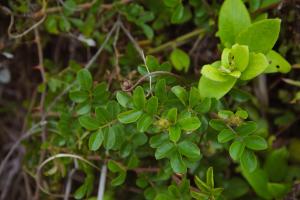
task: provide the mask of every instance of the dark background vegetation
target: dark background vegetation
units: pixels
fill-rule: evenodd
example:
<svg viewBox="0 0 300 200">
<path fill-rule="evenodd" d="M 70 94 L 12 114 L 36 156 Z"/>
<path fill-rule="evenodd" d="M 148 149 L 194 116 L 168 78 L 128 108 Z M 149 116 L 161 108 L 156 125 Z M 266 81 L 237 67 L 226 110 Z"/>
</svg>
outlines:
<svg viewBox="0 0 300 200">
<path fill-rule="evenodd" d="M 30 121 L 39 119 L 42 112 L 39 102 L 40 95 L 39 88 L 43 81 L 39 67 L 38 51 L 34 31 L 21 38 L 15 39 L 9 38 L 7 31 L 10 21 L 10 16 L 5 9 L 12 5 L 7 1 L 0 1 L 0 53 L 10 52 L 14 58 L 8 58 L 1 53 L 0 58 L 0 83 L 0 155 L 1 161 L 12 146 L 30 126 Z M 299 85 L 289 84 L 283 78 L 300 81 L 300 0 L 283 0 L 266 8 L 256 10 L 254 14 L 266 12 L 272 17 L 282 18 L 282 27 L 279 40 L 276 45 L 275 49 L 282 53 L 293 66 L 292 70 L 288 75 L 276 74 L 268 75 L 264 81 L 256 80 L 249 85 L 254 92 L 260 114 L 269 122 L 270 131 L 277 136 L 274 145 L 279 146 L 290 146 L 291 162 L 300 163 L 300 140 L 299 136 L 300 124 L 300 107 L 299 100 L 293 101 L 296 93 L 300 91 Z M 51 34 L 42 25 L 39 29 L 39 34 L 41 41 L 44 60 L 46 60 L 45 69 L 49 77 L 64 70 L 68 65 L 70 60 L 74 60 L 83 65 L 88 62 L 98 47 L 89 47 L 67 33 Z M 26 151 L 34 151 L 38 140 L 28 139 L 26 146 L 19 146 L 5 167 L 4 171 L 0 176 L 0 199 L 20 199 L 20 195 L 25 199 L 34 193 L 33 180 L 22 169 L 22 163 Z M 212 25 L 205 34 L 203 38 L 195 44 L 195 38 L 190 38 L 178 45 L 187 52 L 193 49 L 190 55 L 192 63 L 189 72 L 184 76 L 196 80 L 199 76 L 199 70 L 203 64 L 210 63 L 219 58 L 218 40 L 215 36 L 216 26 Z M 135 31 L 136 27 L 129 23 L 127 25 L 130 29 L 134 30 L 132 34 L 139 40 L 141 46 L 146 52 L 162 44 L 175 39 L 201 26 L 191 20 L 183 25 L 169 25 L 155 32 L 156 36 L 162 36 L 162 41 L 148 41 L 140 31 Z M 137 76 L 132 71 L 134 67 L 124 61 L 125 68 L 121 70 L 123 74 L 121 79 L 113 76 L 114 72 L 111 66 L 110 51 L 104 51 L 96 61 L 98 67 L 91 70 L 96 80 L 112 81 L 113 88 L 120 87 L 124 80 Z M 17 11 L 11 11 L 20 14 L 16 18 L 17 31 L 24 29 L 37 21 Z M 107 32 L 117 17 L 113 17 L 102 24 L 98 24 L 97 29 L 101 34 Z M 205 1 L 212 10 L 206 20 L 216 20 L 218 7 L 212 7 L 216 1 Z M 127 39 L 121 34 L 118 46 L 120 52 L 124 55 L 128 50 L 126 49 Z M 30 2 L 30 14 L 38 12 L 41 5 L 39 1 Z M 154 54 L 161 59 L 167 58 L 171 48 L 167 48 Z M 150 1 L 137 1 L 146 8 L 152 5 Z M 300 193 L 300 184 L 296 183 L 292 192 Z M 85 10 L 73 14 L 81 19 Z M 49 1 L 49 6 L 58 6 L 55 2 Z M 97 21 L 106 14 L 99 13 L 97 17 Z M 78 30 L 74 30 L 74 34 L 78 36 Z M 139 60 L 135 54 L 131 58 Z M 120 84 L 111 80 L 120 80 Z M 108 5 L 113 2 L 105 1 Z M 219 5 L 223 1 L 217 1 Z M 291 196 L 285 199 L 293 199 Z M 47 63 L 48 59 L 52 62 Z M 1 79 L 10 79 L 4 81 Z M 130 75 L 126 74 L 131 71 Z"/>
</svg>

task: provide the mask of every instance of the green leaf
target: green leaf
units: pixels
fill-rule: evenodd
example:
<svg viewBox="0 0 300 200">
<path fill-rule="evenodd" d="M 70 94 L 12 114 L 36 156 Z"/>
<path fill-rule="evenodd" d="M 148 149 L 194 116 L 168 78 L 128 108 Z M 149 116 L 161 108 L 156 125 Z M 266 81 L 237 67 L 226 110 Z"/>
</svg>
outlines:
<svg viewBox="0 0 300 200">
<path fill-rule="evenodd" d="M 201 126 L 201 122 L 198 117 L 185 117 L 180 119 L 179 118 L 178 123 L 181 128 L 182 129 L 186 131 L 193 131 L 197 129 Z"/>
<path fill-rule="evenodd" d="M 84 116 L 79 117 L 79 122 L 81 126 L 88 130 L 92 130 L 90 131 L 98 129 L 100 125 L 99 124 L 98 120 L 97 119 L 92 117 L 88 115 L 84 115 Z"/>
<path fill-rule="evenodd" d="M 214 119 L 210 120 L 209 124 L 214 130 L 221 131 L 224 129 L 227 129 L 228 128 L 224 121 L 220 119 Z"/>
<path fill-rule="evenodd" d="M 235 40 L 239 33 L 250 25 L 251 23 L 250 17 L 248 12 L 247 9 L 242 1 L 243 0 L 225 0 L 220 10 L 218 24 L 218 36 L 220 37 L 222 44 L 226 46 L 227 47 L 231 47 L 235 42 Z"/>
<path fill-rule="evenodd" d="M 144 89 L 140 86 L 138 86 L 133 92 L 133 103 L 136 109 L 140 110 L 144 108 L 145 106 L 146 100 L 144 92 Z"/>
<path fill-rule="evenodd" d="M 252 136 L 248 136 L 244 138 L 245 143 L 247 147 L 248 148 L 254 150 L 262 150 L 267 149 L 268 146 L 266 140 L 260 136 L 256 135 L 250 135 Z"/>
<path fill-rule="evenodd" d="M 204 182 L 199 178 L 200 177 L 195 176 L 194 180 L 198 188 L 203 192 L 210 193 L 211 188 Z"/>
<path fill-rule="evenodd" d="M 250 189 L 248 184 L 242 177 L 238 177 L 234 176 L 234 177 L 230 179 L 224 183 L 224 192 L 223 194 L 226 198 L 231 199 L 238 199 L 248 193 Z M 237 187 L 238 189 L 238 190 L 236 189 Z"/>
<path fill-rule="evenodd" d="M 268 189 L 270 193 L 271 193 L 274 198 L 279 199 L 284 199 L 284 198 L 288 193 L 291 190 L 289 184 L 277 183 L 268 183 Z"/>
<path fill-rule="evenodd" d="M 83 183 L 85 184 L 83 184 L 75 191 L 74 196 L 75 199 L 83 199 L 87 191 L 87 184 Z"/>
<path fill-rule="evenodd" d="M 172 8 L 179 4 L 181 1 L 182 0 L 163 0 L 164 3 L 167 7 L 171 7 Z"/>
<path fill-rule="evenodd" d="M 258 0 L 250 0 L 249 3 L 251 13 L 252 12 L 256 11 L 260 6 L 260 3 L 262 3 Z"/>
<path fill-rule="evenodd" d="M 245 122 L 236 128 L 236 130 L 241 136 L 245 136 L 249 135 L 253 133 L 257 130 L 257 123 L 252 121 L 247 121 L 249 122 Z"/>
<path fill-rule="evenodd" d="M 177 97 L 182 103 L 182 104 L 186 105 L 186 104 L 188 97 L 187 91 L 182 87 L 180 86 L 175 86 L 171 88 L 171 90 Z"/>
<path fill-rule="evenodd" d="M 171 21 L 171 23 L 176 24 L 176 23 L 180 23 L 184 17 L 185 11 L 185 9 L 183 5 L 182 4 L 178 4 L 175 8 L 175 9 L 172 14 Z"/>
<path fill-rule="evenodd" d="M 256 169 L 257 165 L 257 160 L 255 155 L 252 151 L 245 149 L 241 157 L 241 163 L 244 169 L 245 169 L 250 172 L 252 172 Z"/>
<path fill-rule="evenodd" d="M 225 119 L 226 120 L 235 115 L 234 114 L 232 111 L 228 110 L 221 110 L 218 112 L 218 116 L 222 119 L 224 120 Z"/>
<path fill-rule="evenodd" d="M 228 68 L 232 70 L 238 70 L 238 72 L 243 72 L 246 68 L 248 64 L 249 60 L 249 51 L 248 46 L 236 44 L 232 46 L 232 47 L 230 50 L 224 49 L 222 55 L 222 65 L 226 68 Z"/>
<path fill-rule="evenodd" d="M 126 178 L 126 172 L 124 171 L 125 172 L 121 171 L 123 172 L 119 173 L 119 175 L 111 181 L 111 185 L 114 186 L 118 186 L 123 184 Z"/>
<path fill-rule="evenodd" d="M 162 102 L 166 100 L 167 96 L 166 86 L 166 82 L 165 79 L 161 79 L 156 83 L 155 90 L 155 94 L 160 102 Z"/>
<path fill-rule="evenodd" d="M 69 94 L 71 100 L 76 103 L 81 103 L 85 101 L 89 98 L 89 94 L 88 91 L 80 90 L 78 91 L 71 91 Z"/>
<path fill-rule="evenodd" d="M 218 68 L 211 65 L 204 65 L 201 70 L 201 74 L 206 77 L 206 78 L 211 80 L 214 81 L 219 82 L 223 82 L 227 81 L 230 77 L 227 75 L 221 72 Z"/>
<path fill-rule="evenodd" d="M 175 68 L 175 69 L 179 71 L 184 70 L 186 72 L 188 71 L 190 63 L 190 58 L 188 54 L 181 50 L 177 48 L 173 50 L 170 57 L 171 61 Z"/>
<path fill-rule="evenodd" d="M 272 197 L 268 190 L 268 186 L 267 188 L 268 183 L 268 179 L 267 175 L 265 171 L 259 168 L 256 168 L 253 172 L 249 172 L 249 171 L 243 168 L 243 164 L 242 167 L 242 173 L 243 175 L 254 190 L 258 196 L 263 197 L 263 199 L 272 199 Z"/>
<path fill-rule="evenodd" d="M 239 159 L 243 153 L 245 148 L 245 144 L 243 142 L 239 141 L 235 141 L 230 145 L 229 152 L 229 153 L 232 159 L 238 161 L 236 160 L 240 160 Z"/>
<path fill-rule="evenodd" d="M 126 93 L 122 91 L 118 91 L 116 94 L 116 98 L 118 102 L 122 107 L 126 108 L 128 105 L 130 100 L 130 96 Z"/>
<path fill-rule="evenodd" d="M 214 197 L 217 197 L 215 198 L 219 197 L 224 190 L 223 188 L 214 188 L 212 192 Z M 240 189 L 240 188 L 239 187 L 239 189 Z"/>
<path fill-rule="evenodd" d="M 158 98 L 156 96 L 152 96 L 147 102 L 146 107 L 146 112 L 152 116 L 156 114 L 157 113 L 158 105 Z"/>
<path fill-rule="evenodd" d="M 172 109 L 168 110 L 167 117 L 168 121 L 172 123 L 176 123 L 177 119 L 177 108 L 170 108 Z"/>
<path fill-rule="evenodd" d="M 159 146 L 155 152 L 155 158 L 158 160 L 163 158 L 169 156 L 170 153 L 174 151 L 175 147 L 174 144 L 173 144 L 169 142 L 165 142 Z"/>
<path fill-rule="evenodd" d="M 111 121 L 115 119 L 120 112 L 121 109 L 119 105 L 116 101 L 109 101 L 106 106 L 106 109 L 108 113 L 108 119 Z"/>
<path fill-rule="evenodd" d="M 200 160 L 201 156 L 200 150 L 198 146 L 193 143 L 189 141 L 183 141 L 178 144 L 178 149 L 179 153 L 190 159 L 195 160 Z"/>
<path fill-rule="evenodd" d="M 89 148 L 91 151 L 95 151 L 99 149 L 103 141 L 103 139 L 104 139 L 102 130 L 100 128 L 100 130 L 93 133 L 92 134 L 89 139 Z"/>
<path fill-rule="evenodd" d="M 90 90 L 93 84 L 93 82 L 91 74 L 87 69 L 80 69 L 82 70 L 78 71 L 77 76 L 77 80 L 81 88 L 85 90 Z"/>
<path fill-rule="evenodd" d="M 200 94 L 201 98 L 214 98 L 219 99 L 229 92 L 230 90 L 234 85 L 236 81 L 236 79 L 231 77 L 228 80 L 224 82 L 218 82 L 210 80 L 203 76 L 201 76 L 198 87 Z"/>
<path fill-rule="evenodd" d="M 268 174 L 269 177 L 271 181 L 278 182 L 280 182 L 284 180 L 287 175 L 289 170 L 288 161 L 289 152 L 287 151 L 286 147 L 284 147 L 277 149 L 273 150 L 268 155 L 264 164 L 264 169 Z"/>
<path fill-rule="evenodd" d="M 143 31 L 147 38 L 151 40 L 154 36 L 154 32 L 151 26 L 150 26 L 146 24 L 142 24 L 140 25 L 143 30 Z"/>
<path fill-rule="evenodd" d="M 93 91 L 93 95 L 95 103 L 100 104 L 104 104 L 108 101 L 110 94 L 109 90 L 108 92 L 108 87 L 107 83 L 103 82 L 102 82 L 98 84 L 94 87 Z"/>
<path fill-rule="evenodd" d="M 158 69 L 157 68 L 159 67 L 159 62 L 157 58 L 151 55 L 147 55 L 149 56 L 146 56 L 146 64 L 150 71 L 154 71 Z"/>
<path fill-rule="evenodd" d="M 206 180 L 207 184 L 210 188 L 214 188 L 214 181 L 213 168 L 211 167 L 209 167 L 206 173 Z"/>
<path fill-rule="evenodd" d="M 166 134 L 159 134 L 157 135 L 156 135 L 152 137 L 151 138 L 149 142 L 151 147 L 153 148 L 157 148 L 161 145 L 166 142 L 168 142 L 168 135 Z"/>
<path fill-rule="evenodd" d="M 122 182 L 123 184 L 126 178 L 126 170 L 118 163 L 114 161 L 110 160 L 108 163 L 108 166 L 109 170 L 115 173 L 118 173 L 118 176 L 111 181 L 111 185 L 113 186 L 117 186 L 122 184 Z"/>
<path fill-rule="evenodd" d="M 218 142 L 223 143 L 229 142 L 229 141 L 233 140 L 236 136 L 236 134 L 230 129 L 223 129 L 218 135 Z"/>
<path fill-rule="evenodd" d="M 120 164 L 115 161 L 111 160 L 109 160 L 107 166 L 110 171 L 115 173 L 118 172 L 122 171 L 124 170 L 122 166 Z"/>
<path fill-rule="evenodd" d="M 250 53 L 249 64 L 245 70 L 245 71 L 242 72 L 240 79 L 243 80 L 248 80 L 252 79 L 260 74 L 264 72 L 268 65 L 268 61 L 264 54 L 260 53 Z"/>
<path fill-rule="evenodd" d="M 79 117 L 79 115 L 84 115 L 90 113 L 91 107 L 90 102 L 86 101 L 86 102 L 81 103 L 77 105 L 76 106 L 76 113 Z"/>
<path fill-rule="evenodd" d="M 208 194 L 200 193 L 202 192 L 191 191 L 191 195 L 194 199 L 201 200 L 205 200 L 209 199 L 210 195 Z"/>
<path fill-rule="evenodd" d="M 169 137 L 171 141 L 176 143 L 180 138 L 181 134 L 181 130 L 179 126 L 175 125 L 174 126 L 170 126 L 169 129 Z"/>
<path fill-rule="evenodd" d="M 198 104 L 195 108 L 194 110 L 200 113 L 205 113 L 209 112 L 212 103 L 211 98 L 204 98 L 204 100 L 203 98 L 199 104 L 198 102 Z"/>
<path fill-rule="evenodd" d="M 248 117 L 248 112 L 244 110 L 240 109 L 235 113 L 236 116 L 242 119 L 247 119 Z"/>
<path fill-rule="evenodd" d="M 58 34 L 59 33 L 58 28 L 58 26 L 56 16 L 52 15 L 51 15 L 49 16 L 48 16 L 44 24 L 45 24 L 46 30 L 50 33 L 54 34 Z"/>
<path fill-rule="evenodd" d="M 143 113 L 142 111 L 133 110 L 129 110 L 119 114 L 118 116 L 118 120 L 122 123 L 127 124 L 135 122 L 140 118 Z"/>
<path fill-rule="evenodd" d="M 266 55 L 266 56 L 268 60 L 269 65 L 268 66 L 264 72 L 267 73 L 272 73 L 277 72 L 286 73 L 290 71 L 291 70 L 291 66 L 280 54 L 275 51 L 271 50 Z"/>
<path fill-rule="evenodd" d="M 113 148 L 116 142 L 116 132 L 117 132 L 116 128 L 117 130 L 116 126 L 113 126 L 109 127 L 108 131 L 104 132 L 106 133 L 104 139 L 104 146 L 106 150 L 109 150 Z"/>
<path fill-rule="evenodd" d="M 246 45 L 248 46 L 250 51 L 257 52 L 266 53 L 272 49 L 276 42 L 278 38 L 280 30 L 280 19 L 265 19 L 252 24 L 246 29 L 239 34 L 236 40 L 236 42 L 242 45 Z"/>
<path fill-rule="evenodd" d="M 58 24 L 61 31 L 68 32 L 69 32 L 71 28 L 71 24 L 70 23 L 67 19 L 66 17 L 63 17 L 59 18 L 59 24 Z"/>
<path fill-rule="evenodd" d="M 200 101 L 200 97 L 199 90 L 197 88 L 193 87 L 191 87 L 189 95 L 189 106 L 192 108 L 196 106 Z"/>
<path fill-rule="evenodd" d="M 181 155 L 177 152 L 178 153 L 175 153 L 171 156 L 170 160 L 171 166 L 174 172 L 178 173 L 182 173 L 182 174 L 186 173 L 187 169 L 185 164 L 183 160 Z"/>
<path fill-rule="evenodd" d="M 279 0 L 266 0 L 262 1 L 260 6 L 261 8 L 265 8 L 271 6 L 273 4 L 279 3 L 281 1 Z"/>
<path fill-rule="evenodd" d="M 150 116 L 146 114 L 142 115 L 139 119 L 137 123 L 137 129 L 141 132 L 146 132 L 150 126 L 153 122 L 153 118 Z"/>
<path fill-rule="evenodd" d="M 107 111 L 109 110 L 102 107 L 97 107 L 95 110 L 96 117 L 99 122 L 103 124 L 106 123 L 108 123 L 111 119 L 110 115 L 112 114 Z"/>
</svg>

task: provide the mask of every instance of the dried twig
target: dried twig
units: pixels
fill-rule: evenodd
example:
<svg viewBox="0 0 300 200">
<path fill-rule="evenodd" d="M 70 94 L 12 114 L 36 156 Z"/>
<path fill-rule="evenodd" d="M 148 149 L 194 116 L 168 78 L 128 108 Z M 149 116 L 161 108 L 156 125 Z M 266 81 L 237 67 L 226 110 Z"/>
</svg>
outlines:
<svg viewBox="0 0 300 200">
<path fill-rule="evenodd" d="M 89 69 L 96 60 L 100 54 L 103 50 L 105 46 L 111 37 L 112 35 L 119 25 L 119 21 L 117 21 L 111 29 L 109 33 L 107 35 L 104 41 L 101 45 L 98 50 L 95 54 L 89 61 L 84 68 L 87 69 Z M 74 81 L 69 85 L 59 94 L 56 97 L 47 108 L 47 109 L 46 113 L 50 112 L 53 107 L 57 102 L 59 100 L 75 85 L 76 81 Z"/>
<path fill-rule="evenodd" d="M 148 54 L 152 54 L 160 52 L 166 49 L 173 48 L 181 45 L 186 43 L 190 39 L 197 36 L 201 38 L 203 38 L 202 37 L 204 33 L 204 29 L 196 29 L 192 31 L 177 38 L 173 40 L 163 44 L 159 46 L 154 48 L 150 48 L 147 52 Z"/>
<path fill-rule="evenodd" d="M 71 193 L 72 183 L 72 178 L 78 167 L 78 164 L 76 158 L 74 161 L 75 168 L 74 168 L 69 172 L 67 181 L 65 193 L 64 198 L 64 200 L 68 200 L 69 199 L 70 191 Z"/>
<path fill-rule="evenodd" d="M 107 171 L 107 167 L 105 163 L 104 163 L 102 167 L 101 172 L 99 183 L 98 191 L 97 200 L 103 200 L 105 188 L 106 178 Z"/>
<path fill-rule="evenodd" d="M 41 42 L 38 28 L 36 28 L 35 30 L 34 28 L 35 40 L 37 46 L 38 58 L 39 61 L 38 68 L 40 71 L 40 72 L 42 79 L 42 85 L 43 83 L 45 87 L 41 95 L 40 104 L 41 117 L 41 121 L 45 121 L 46 120 L 45 107 L 46 89 L 46 81 L 47 83 L 43 61 L 43 51 Z M 46 129 L 45 125 L 43 126 L 42 127 L 41 134 L 42 142 L 43 144 L 46 140 Z M 40 162 L 39 160 L 40 164 L 44 159 L 46 152 L 47 151 L 43 150 L 42 151 L 40 155 Z M 35 195 L 35 199 L 38 199 L 38 195 L 39 195 L 38 189 L 37 188 Z"/>
<path fill-rule="evenodd" d="M 174 77 L 181 82 L 185 84 L 186 84 L 185 80 L 180 76 L 171 72 L 163 71 L 154 71 L 156 72 L 152 72 L 145 75 L 138 80 L 134 85 L 127 89 L 124 89 L 122 90 L 128 92 L 133 90 L 133 89 L 139 85 L 149 77 L 153 77 L 161 75 L 166 75 Z"/>
<path fill-rule="evenodd" d="M 39 189 L 46 194 L 51 196 L 53 197 L 57 197 L 62 198 L 66 195 L 64 194 L 54 194 L 49 191 L 42 186 L 42 184 L 40 184 L 41 174 L 43 167 L 50 162 L 56 159 L 61 158 L 71 158 L 82 161 L 83 162 L 96 169 L 100 171 L 100 168 L 98 167 L 88 160 L 78 155 L 74 154 L 70 154 L 60 153 L 61 154 L 57 154 L 48 158 L 44 161 L 38 166 L 37 171 L 35 178 L 36 178 L 36 182 L 39 183 L 38 186 Z"/>
<path fill-rule="evenodd" d="M 147 65 L 146 60 L 143 49 L 141 48 L 137 42 L 133 37 L 129 31 L 124 25 L 123 23 L 120 23 L 120 25 L 122 29 L 129 39 L 133 44 L 135 48 L 139 54 L 142 59 L 148 74 L 149 78 L 149 93 L 152 94 L 152 78 L 150 72 L 150 71 Z"/>
<path fill-rule="evenodd" d="M 28 131 L 21 135 L 23 136 L 19 138 L 13 145 L 10 149 L 9 151 L 1 163 L 0 168 L 0 175 L 1 175 L 6 164 L 8 160 L 11 156 L 22 141 L 30 136 L 35 133 L 38 133 L 36 132 L 37 128 L 38 128 L 44 125 L 45 125 L 46 122 L 44 121 L 42 121 L 32 126 Z"/>
<path fill-rule="evenodd" d="M 47 14 L 51 14 L 63 11 L 64 8 L 60 6 L 56 6 L 58 7 L 54 7 L 46 9 L 45 12 L 41 12 L 33 13 L 31 16 L 34 18 L 38 18 Z M 97 0 L 93 0 L 92 2 L 85 3 L 78 5 L 75 9 L 75 11 L 81 11 L 89 9 L 97 2 Z M 117 3 L 113 3 L 115 4 L 102 4 L 100 7 L 101 9 L 108 10 L 112 9 L 115 5 Z M 116 2 L 119 4 L 126 4 L 131 2 L 131 0 L 123 0 L 119 2 Z"/>
<path fill-rule="evenodd" d="M 38 26 L 42 24 L 46 18 L 46 15 L 43 15 L 41 19 L 38 22 L 34 24 L 29 28 L 21 33 L 17 34 L 13 34 L 12 31 L 12 26 L 13 28 L 15 18 L 14 17 L 14 12 L 13 14 L 10 10 L 9 15 L 10 13 L 10 23 L 7 31 L 10 38 L 15 39 L 20 38 L 24 36 L 33 30 L 35 30 Z M 44 11 L 46 8 L 46 2 L 47 1 L 43 0 L 43 4 L 41 9 L 40 12 L 44 12 Z M 9 10 L 8 7 L 7 9 Z"/>
</svg>

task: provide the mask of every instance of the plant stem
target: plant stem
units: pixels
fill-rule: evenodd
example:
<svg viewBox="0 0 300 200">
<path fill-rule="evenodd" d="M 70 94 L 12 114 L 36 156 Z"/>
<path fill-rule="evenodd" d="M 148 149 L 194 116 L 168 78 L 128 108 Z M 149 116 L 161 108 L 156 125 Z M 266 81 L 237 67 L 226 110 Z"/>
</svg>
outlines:
<svg viewBox="0 0 300 200">
<path fill-rule="evenodd" d="M 193 31 L 188 33 L 176 38 L 176 39 L 173 40 L 163 44 L 159 46 L 154 48 L 150 48 L 147 52 L 149 54 L 151 54 L 156 53 L 168 48 L 175 47 L 179 46 L 184 43 L 189 39 L 194 37 L 197 36 L 203 35 L 204 31 L 203 29 L 196 29 Z"/>
<path fill-rule="evenodd" d="M 106 178 L 107 171 L 107 167 L 105 163 L 104 163 L 101 170 L 101 174 L 99 182 L 98 193 L 97 200 L 103 200 L 105 188 Z"/>
</svg>

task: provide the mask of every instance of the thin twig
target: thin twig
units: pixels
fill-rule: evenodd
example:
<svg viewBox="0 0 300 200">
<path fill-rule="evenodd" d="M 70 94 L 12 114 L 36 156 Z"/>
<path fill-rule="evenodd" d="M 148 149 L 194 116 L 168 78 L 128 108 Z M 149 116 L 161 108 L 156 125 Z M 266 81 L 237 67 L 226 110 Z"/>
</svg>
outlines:
<svg viewBox="0 0 300 200">
<path fill-rule="evenodd" d="M 115 58 L 115 67 L 112 72 L 113 73 L 109 76 L 108 83 L 108 88 L 110 88 L 111 83 L 114 78 L 118 79 L 120 75 L 119 57 L 120 56 L 119 53 L 117 46 L 117 44 L 119 37 L 120 30 L 120 26 L 118 26 L 115 34 L 113 45 L 114 52 Z M 120 20 L 120 16 L 118 16 L 118 20 Z"/>
<path fill-rule="evenodd" d="M 31 15 L 33 18 L 37 18 L 42 16 L 46 14 L 51 14 L 63 11 L 64 8 L 60 6 L 56 6 L 58 7 L 54 7 L 46 9 L 45 12 L 40 12 L 34 13 Z M 96 0 L 91 1 L 93 2 L 84 3 L 77 6 L 74 11 L 81 11 L 89 9 L 98 1 Z M 117 4 L 126 4 L 131 2 L 133 0 L 123 0 L 121 1 L 116 3 L 110 4 L 103 4 L 99 7 L 102 9 L 109 10 L 113 8 Z"/>
<path fill-rule="evenodd" d="M 72 178 L 74 174 L 78 168 L 78 164 L 76 158 L 74 161 L 75 168 L 74 168 L 69 172 L 67 181 L 65 193 L 64 198 L 64 200 L 68 200 L 69 199 L 70 191 L 71 193 L 72 183 Z"/>
<path fill-rule="evenodd" d="M 166 75 L 174 77 L 178 80 L 183 83 L 185 83 L 185 80 L 180 76 L 176 74 L 170 72 L 164 71 L 154 71 L 156 72 L 152 72 L 145 75 L 138 80 L 134 85 L 127 89 L 122 90 L 127 92 L 131 91 L 140 84 L 144 81 L 149 77 L 152 77 L 162 75 Z"/>
<path fill-rule="evenodd" d="M 129 39 L 133 44 L 135 48 L 138 52 L 143 61 L 144 64 L 146 69 L 149 76 L 149 93 L 152 94 L 152 78 L 150 72 L 150 71 L 147 65 L 146 60 L 143 49 L 141 48 L 137 42 L 133 37 L 129 31 L 124 25 L 123 23 L 120 23 L 120 25 L 122 29 Z"/>
<path fill-rule="evenodd" d="M 40 71 L 40 72 L 42 79 L 42 83 L 44 86 L 44 88 L 41 95 L 40 104 L 41 117 L 41 121 L 45 121 L 46 119 L 45 108 L 46 90 L 46 76 L 44 66 L 43 55 L 43 51 L 41 42 L 38 28 L 36 28 L 35 30 L 34 28 L 35 40 L 37 46 L 38 58 L 39 61 L 38 68 Z M 46 126 L 42 126 L 41 135 L 42 141 L 42 145 L 46 140 Z M 44 159 L 46 152 L 44 149 L 41 151 L 39 163 L 41 163 Z M 35 195 L 35 199 L 38 199 L 39 193 L 37 188 Z"/>
<path fill-rule="evenodd" d="M 95 54 L 86 65 L 84 68 L 87 69 L 89 69 L 96 60 L 100 54 L 103 50 L 105 46 L 118 26 L 120 25 L 119 22 L 120 21 L 117 21 L 112 28 L 101 45 L 98 50 Z M 57 102 L 59 100 L 75 85 L 76 81 L 74 81 L 69 85 L 59 94 L 56 97 L 51 103 L 48 107 L 46 113 L 48 113 L 53 107 Z"/>
<path fill-rule="evenodd" d="M 7 172 L 5 180 L 5 185 L 1 186 L 3 187 L 2 192 L 0 199 L 2 200 L 6 199 L 7 195 L 7 194 L 12 186 L 13 189 L 12 182 L 16 176 L 17 172 L 18 173 L 20 166 L 19 162 L 20 163 L 18 158 L 17 158 L 13 160 L 13 162 L 9 163 L 12 165 L 8 167 L 11 169 Z"/>
<path fill-rule="evenodd" d="M 105 188 L 106 178 L 107 171 L 107 167 L 105 163 L 104 163 L 102 167 L 101 172 L 99 183 L 98 192 L 97 200 L 103 200 Z"/>
<path fill-rule="evenodd" d="M 204 30 L 202 29 L 197 29 L 188 33 L 176 38 L 176 39 L 173 40 L 163 44 L 159 46 L 154 48 L 150 48 L 147 52 L 148 54 L 152 54 L 157 53 L 163 50 L 170 48 L 179 46 L 185 43 L 190 39 L 196 36 L 200 37 L 200 39 L 202 34 L 203 36 Z"/>
<path fill-rule="evenodd" d="M 35 133 L 36 129 L 40 127 L 41 126 L 45 125 L 47 123 L 44 121 L 42 121 L 37 124 L 34 125 L 25 133 L 21 135 L 23 136 L 19 138 L 10 149 L 9 151 L 1 163 L 0 168 L 0 175 L 2 174 L 4 167 L 6 164 L 8 160 L 22 141 L 30 136 Z"/>
<path fill-rule="evenodd" d="M 20 38 L 24 36 L 33 30 L 34 30 L 40 25 L 43 23 L 47 16 L 46 15 L 42 15 L 44 16 L 36 23 L 31 26 L 31 27 L 19 34 L 13 34 L 12 32 L 12 28 L 14 24 L 14 19 L 15 21 L 14 15 L 11 11 L 9 14 L 10 14 L 10 23 L 7 31 L 10 38 L 15 39 Z M 46 8 L 46 2 L 47 1 L 43 0 L 43 4 L 41 9 L 40 12 L 44 12 L 44 11 Z"/>
<path fill-rule="evenodd" d="M 38 29 L 34 29 L 36 45 L 37 45 L 38 57 L 39 62 L 38 66 L 38 70 L 39 68 L 42 79 L 42 85 L 43 83 L 45 87 L 46 85 L 46 81 L 47 83 L 46 76 L 46 75 L 43 62 L 43 51 L 42 47 L 39 33 Z M 44 89 L 41 95 L 40 105 L 41 117 L 41 121 L 45 121 L 46 120 L 45 109 L 45 102 L 46 92 L 46 88 L 44 88 Z M 45 127 L 43 127 L 42 134 L 42 141 L 44 142 L 46 139 L 45 131 Z"/>
<path fill-rule="evenodd" d="M 45 165 L 54 160 L 60 158 L 71 158 L 82 161 L 83 162 L 96 169 L 100 171 L 100 168 L 98 167 L 88 160 L 80 156 L 75 154 L 70 154 L 61 153 L 57 154 L 48 158 L 44 161 L 38 166 L 36 176 L 35 175 L 36 181 L 37 183 L 40 183 L 41 175 L 42 170 Z M 46 189 L 40 184 L 38 186 L 38 187 L 41 191 L 48 195 L 49 195 L 53 197 L 60 197 L 62 198 L 66 195 L 62 194 L 54 194 L 52 193 Z"/>
<path fill-rule="evenodd" d="M 26 198 L 27 200 L 31 200 L 32 199 L 32 195 L 30 185 L 27 174 L 23 171 L 22 170 L 22 174 L 24 181 L 26 193 Z"/>
</svg>

